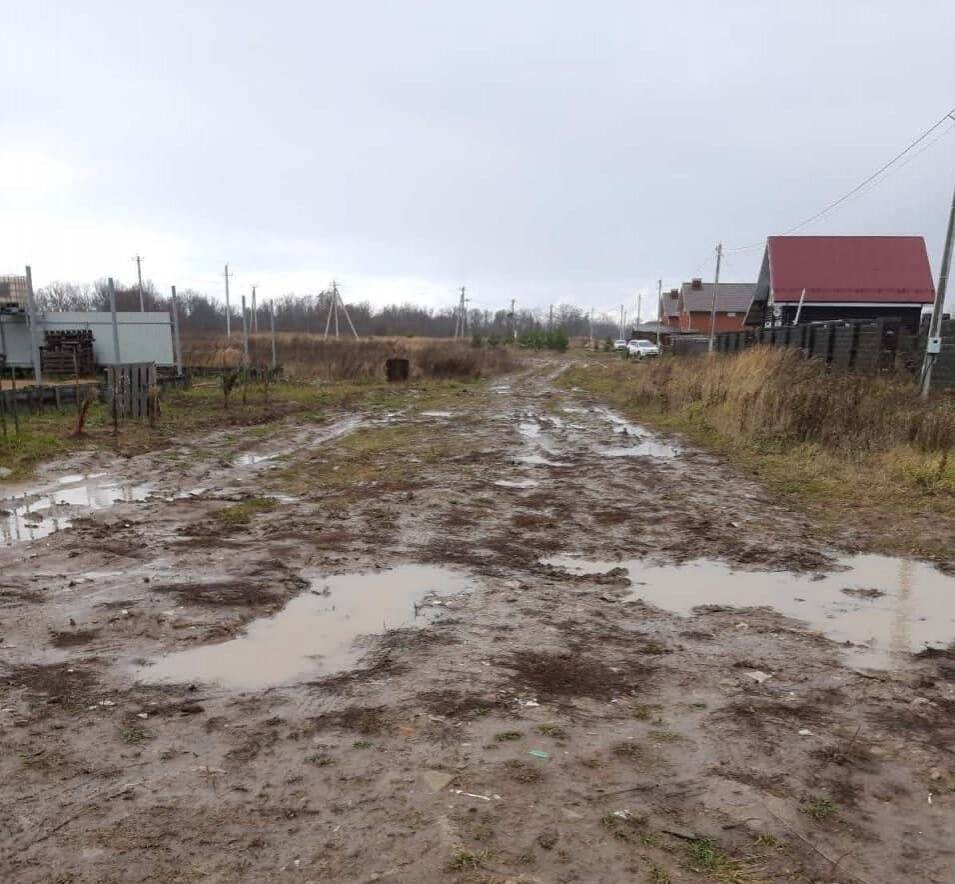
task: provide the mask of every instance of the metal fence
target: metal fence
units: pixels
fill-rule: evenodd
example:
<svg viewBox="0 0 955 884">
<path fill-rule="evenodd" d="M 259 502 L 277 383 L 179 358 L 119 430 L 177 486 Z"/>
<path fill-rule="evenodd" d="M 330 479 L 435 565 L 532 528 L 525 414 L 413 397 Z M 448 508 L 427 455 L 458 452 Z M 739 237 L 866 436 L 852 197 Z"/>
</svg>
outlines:
<svg viewBox="0 0 955 884">
<path fill-rule="evenodd" d="M 714 337 L 714 350 L 724 353 L 737 352 L 756 345 L 796 349 L 808 357 L 824 361 L 832 371 L 848 371 L 871 374 L 895 371 L 919 372 L 927 338 L 927 324 L 915 333 L 896 320 L 882 319 L 814 323 L 791 326 L 768 327 L 736 332 L 717 333 Z M 955 388 L 955 320 L 944 320 L 941 325 L 942 350 L 933 372 L 933 387 L 939 389 Z M 709 337 L 700 335 L 675 337 L 673 349 L 678 354 L 706 352 L 709 348 Z"/>
</svg>

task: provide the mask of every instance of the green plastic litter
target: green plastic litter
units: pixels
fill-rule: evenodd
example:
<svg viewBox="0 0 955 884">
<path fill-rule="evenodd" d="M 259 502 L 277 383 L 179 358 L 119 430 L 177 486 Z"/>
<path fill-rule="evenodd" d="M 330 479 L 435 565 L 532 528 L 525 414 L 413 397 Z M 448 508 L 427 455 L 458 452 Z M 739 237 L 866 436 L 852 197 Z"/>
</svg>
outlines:
<svg viewBox="0 0 955 884">
<path fill-rule="evenodd" d="M 549 759 L 550 757 L 549 753 L 543 750 L 537 749 L 533 749 L 528 753 L 532 756 L 543 759 Z"/>
</svg>

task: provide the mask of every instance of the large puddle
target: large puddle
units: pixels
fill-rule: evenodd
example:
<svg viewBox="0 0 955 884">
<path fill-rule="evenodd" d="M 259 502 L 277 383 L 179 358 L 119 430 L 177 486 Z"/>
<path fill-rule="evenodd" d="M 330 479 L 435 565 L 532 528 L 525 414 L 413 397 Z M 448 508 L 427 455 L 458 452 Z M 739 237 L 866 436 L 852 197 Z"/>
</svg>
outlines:
<svg viewBox="0 0 955 884">
<path fill-rule="evenodd" d="M 0 499 L 0 544 L 8 545 L 36 540 L 69 527 L 74 518 L 107 508 L 119 502 L 143 501 L 151 493 L 151 484 L 122 482 L 103 473 L 68 475 L 42 486 L 24 486 L 8 496 Z"/>
<path fill-rule="evenodd" d="M 719 561 L 700 560 L 683 565 L 652 565 L 641 560 L 589 561 L 563 555 L 542 562 L 578 574 L 605 573 L 612 568 L 625 567 L 633 584 L 631 596 L 686 617 L 699 605 L 719 605 L 743 608 L 765 606 L 802 621 L 840 643 L 849 643 L 845 650 L 854 666 L 890 669 L 908 654 L 930 647 L 946 647 L 955 640 L 955 580 L 927 564 L 915 560 L 875 555 L 850 556 L 840 562 L 847 570 L 808 575 L 785 572 L 757 572 L 737 570 Z"/>
<path fill-rule="evenodd" d="M 596 452 L 605 457 L 651 457 L 659 459 L 671 459 L 680 455 L 682 451 L 679 446 L 662 440 L 639 425 L 628 421 L 608 408 L 595 406 L 594 413 L 612 425 L 614 433 L 622 437 L 621 444 L 598 448 Z"/>
<path fill-rule="evenodd" d="M 426 625 L 442 605 L 432 599 L 473 589 L 472 579 L 461 573 L 437 566 L 407 565 L 388 570 L 314 578 L 311 589 L 290 601 L 279 614 L 252 622 L 243 636 L 221 643 L 173 653 L 158 659 L 153 665 L 137 669 L 137 676 L 145 682 L 214 682 L 233 689 L 256 689 L 287 684 L 355 667 L 365 649 L 356 644 L 356 638 L 414 624 Z"/>
</svg>

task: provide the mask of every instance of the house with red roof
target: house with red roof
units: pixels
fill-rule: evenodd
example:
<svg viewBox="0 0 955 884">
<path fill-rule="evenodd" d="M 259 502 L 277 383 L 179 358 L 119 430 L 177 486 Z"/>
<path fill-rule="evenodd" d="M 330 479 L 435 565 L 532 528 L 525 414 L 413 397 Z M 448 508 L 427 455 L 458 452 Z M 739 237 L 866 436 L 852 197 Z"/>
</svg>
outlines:
<svg viewBox="0 0 955 884">
<path fill-rule="evenodd" d="M 787 324 L 808 322 L 859 319 L 896 319 L 913 331 L 918 328 L 923 309 L 934 301 L 935 291 L 924 239 L 919 236 L 770 236 L 767 241 L 760 273 L 753 298 L 746 315 L 746 325 Z"/>
</svg>

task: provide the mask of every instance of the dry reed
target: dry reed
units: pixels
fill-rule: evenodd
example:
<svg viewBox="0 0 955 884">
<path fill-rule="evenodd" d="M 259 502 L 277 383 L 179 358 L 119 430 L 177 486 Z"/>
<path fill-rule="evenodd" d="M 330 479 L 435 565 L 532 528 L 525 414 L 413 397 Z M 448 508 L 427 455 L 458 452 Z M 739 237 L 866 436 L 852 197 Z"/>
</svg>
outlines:
<svg viewBox="0 0 955 884">
<path fill-rule="evenodd" d="M 911 377 L 899 375 L 871 376 L 829 373 L 820 361 L 805 359 L 792 350 L 755 347 L 738 354 L 711 358 L 705 355 L 664 360 L 638 368 L 627 381 L 629 405 L 639 408 L 655 408 L 666 414 L 682 413 L 725 436 L 765 447 L 814 444 L 843 455 L 888 451 L 902 444 L 926 453 L 949 451 L 955 444 L 955 401 L 945 396 L 925 402 L 919 398 Z"/>
<path fill-rule="evenodd" d="M 358 340 L 342 338 L 325 340 L 322 336 L 302 333 L 281 333 L 276 335 L 278 360 L 287 374 L 302 377 L 317 377 L 330 380 L 380 378 L 384 376 L 386 359 L 405 358 L 410 362 L 412 377 L 474 379 L 506 372 L 514 368 L 515 362 L 511 352 L 504 348 L 475 348 L 466 343 L 439 339 L 371 338 Z M 230 341 L 220 336 L 191 338 L 183 342 L 183 359 L 187 366 L 214 368 L 232 368 L 240 365 L 242 358 L 242 339 L 234 338 Z M 250 362 L 257 365 L 269 364 L 271 357 L 271 340 L 269 334 L 250 335 Z"/>
</svg>

